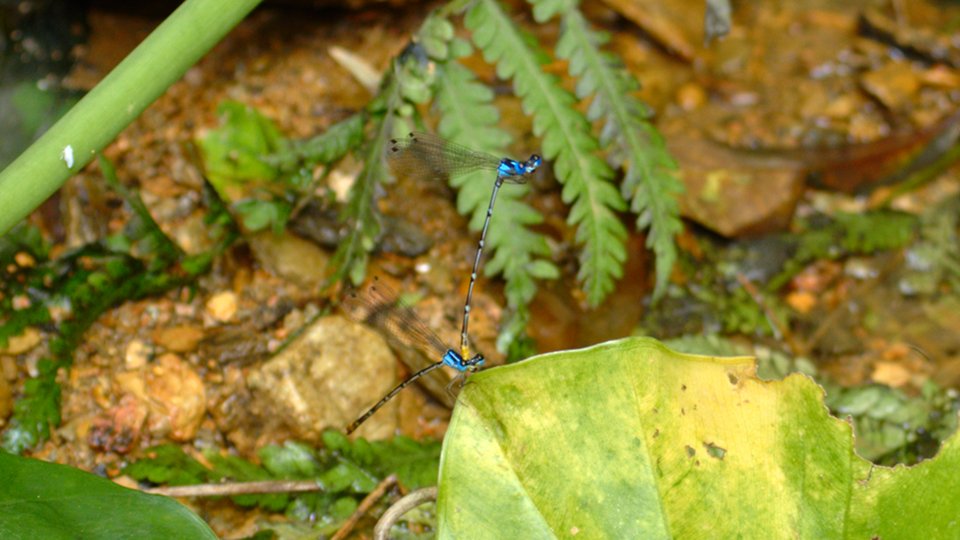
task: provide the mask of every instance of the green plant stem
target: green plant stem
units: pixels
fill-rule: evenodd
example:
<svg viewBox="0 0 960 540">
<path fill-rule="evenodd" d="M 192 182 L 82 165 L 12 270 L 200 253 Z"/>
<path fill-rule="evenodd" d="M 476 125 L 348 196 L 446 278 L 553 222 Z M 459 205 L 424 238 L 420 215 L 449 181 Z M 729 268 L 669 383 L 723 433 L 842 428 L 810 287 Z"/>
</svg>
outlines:
<svg viewBox="0 0 960 540">
<path fill-rule="evenodd" d="M 0 174 L 0 234 L 4 234 L 59 188 L 70 176 L 80 170 L 144 110 L 178 79 L 258 4 L 261 0 L 187 0 L 106 77 L 59 121 Z M 70 167 L 63 156 L 68 145 L 72 149 L 73 163 Z"/>
</svg>

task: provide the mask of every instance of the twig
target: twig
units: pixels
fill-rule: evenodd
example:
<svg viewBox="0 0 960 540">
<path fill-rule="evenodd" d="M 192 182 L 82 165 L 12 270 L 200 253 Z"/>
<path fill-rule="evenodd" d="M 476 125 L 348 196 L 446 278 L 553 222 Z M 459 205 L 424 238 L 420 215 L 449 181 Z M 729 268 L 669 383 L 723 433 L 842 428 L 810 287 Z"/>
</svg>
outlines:
<svg viewBox="0 0 960 540">
<path fill-rule="evenodd" d="M 737 273 L 736 278 L 741 285 L 761 309 L 774 333 L 774 338 L 784 340 L 795 356 L 799 354 L 799 347 L 789 329 L 786 325 L 782 324 L 770 307 L 760 290 L 755 286 L 751 280 L 741 273 Z"/>
<path fill-rule="evenodd" d="M 417 490 L 410 493 L 399 500 L 384 512 L 374 529 L 374 540 L 388 540 L 388 535 L 390 530 L 400 517 L 410 510 L 424 503 L 431 501 L 435 501 L 437 497 L 437 487 L 430 487 Z"/>
<path fill-rule="evenodd" d="M 330 540 L 342 540 L 350 533 L 357 523 L 369 510 L 386 492 L 390 488 L 397 483 L 397 478 L 395 474 L 391 474 L 380 482 L 361 502 L 354 512 L 344 523 L 336 533 L 332 536 Z"/>
<path fill-rule="evenodd" d="M 323 489 L 316 481 L 309 480 L 303 481 L 277 480 L 279 481 L 264 481 L 192 485 L 150 488 L 142 491 L 147 493 L 175 497 L 194 497 L 227 496 L 250 494 L 300 492 L 319 491 Z"/>
</svg>

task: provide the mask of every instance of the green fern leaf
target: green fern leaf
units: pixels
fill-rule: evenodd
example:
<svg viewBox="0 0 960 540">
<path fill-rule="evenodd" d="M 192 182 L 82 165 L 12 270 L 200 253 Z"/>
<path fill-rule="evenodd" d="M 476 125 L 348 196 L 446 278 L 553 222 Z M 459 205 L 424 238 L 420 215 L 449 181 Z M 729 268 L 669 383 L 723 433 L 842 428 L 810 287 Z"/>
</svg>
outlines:
<svg viewBox="0 0 960 540">
<path fill-rule="evenodd" d="M 340 160 L 349 152 L 359 147 L 363 141 L 363 130 L 367 115 L 361 112 L 353 115 L 329 127 L 324 133 L 306 140 L 294 142 L 289 149 L 272 157 L 282 168 L 291 169 L 300 164 L 310 166 L 320 163 L 328 165 Z"/>
<path fill-rule="evenodd" d="M 536 291 L 533 272 L 545 264 L 554 267 L 549 261 L 536 258 L 548 256 L 550 252 L 544 236 L 527 228 L 543 221 L 542 216 L 521 200 L 529 188 L 521 185 L 509 185 L 499 190 L 495 214 L 486 238 L 486 247 L 493 256 L 485 264 L 485 274 L 491 276 L 502 272 L 506 278 L 508 304 L 514 309 L 529 304 Z M 493 92 L 477 81 L 475 75 L 454 60 L 441 67 L 436 96 L 438 107 L 444 115 L 439 126 L 439 133 L 446 138 L 490 153 L 501 154 L 510 137 L 496 126 L 500 114 L 492 104 Z M 459 212 L 470 215 L 470 229 L 480 230 L 485 217 L 493 182 L 490 174 L 482 172 L 453 179 L 451 183 L 459 190 L 457 204 Z M 524 282 L 523 288 L 510 285 L 519 281 Z M 540 275 L 551 274 L 541 270 Z"/>
<path fill-rule="evenodd" d="M 568 60 L 570 73 L 580 79 L 575 91 L 580 99 L 593 98 L 588 110 L 589 121 L 603 120 L 601 145 L 609 149 L 612 161 L 625 164 L 625 177 L 621 187 L 623 196 L 631 200 L 631 211 L 637 215 L 637 227 L 641 230 L 649 228 L 647 244 L 656 254 L 656 284 L 653 296 L 657 300 L 665 291 L 677 254 L 674 237 L 682 229 L 677 198 L 683 186 L 674 175 L 675 165 L 665 148 L 663 139 L 647 121 L 648 112 L 645 106 L 631 95 L 639 86 L 615 56 L 599 48 L 609 40 L 606 34 L 592 30 L 581 13 L 567 2 L 534 1 L 536 15 L 541 22 L 557 13 L 563 13 L 563 29 L 556 49 L 557 55 Z"/>
<path fill-rule="evenodd" d="M 335 282 L 347 277 L 357 286 L 364 280 L 369 253 L 374 249 L 376 239 L 380 232 L 380 221 L 374 205 L 374 196 L 376 184 L 388 176 L 383 157 L 391 123 L 385 119 L 393 108 L 388 106 L 386 111 L 376 115 L 378 122 L 377 133 L 366 146 L 364 157 L 364 167 L 350 191 L 347 204 L 340 219 L 353 225 L 348 237 L 340 244 L 331 261 L 332 273 L 328 283 Z M 392 103 L 396 98 L 397 92 L 395 84 L 389 84 L 384 93 L 388 96 L 387 101 Z"/>
<path fill-rule="evenodd" d="M 496 64 L 498 77 L 513 80 L 515 92 L 521 98 L 524 111 L 532 116 L 534 134 L 543 139 L 542 151 L 545 158 L 554 160 L 555 173 L 563 186 L 562 197 L 565 203 L 572 205 L 568 221 L 576 226 L 575 240 L 582 246 L 578 278 L 583 282 L 590 303 L 597 306 L 613 288 L 616 280 L 621 276 L 625 257 L 626 231 L 615 212 L 626 209 L 626 204 L 611 182 L 613 171 L 597 154 L 598 144 L 590 133 L 590 125 L 586 118 L 575 109 L 577 97 L 562 88 L 557 77 L 545 73 L 541 67 L 551 60 L 531 36 L 520 30 L 504 12 L 495 0 L 480 0 L 468 12 L 465 21 L 472 34 L 473 41 L 482 50 L 486 61 Z"/>
</svg>

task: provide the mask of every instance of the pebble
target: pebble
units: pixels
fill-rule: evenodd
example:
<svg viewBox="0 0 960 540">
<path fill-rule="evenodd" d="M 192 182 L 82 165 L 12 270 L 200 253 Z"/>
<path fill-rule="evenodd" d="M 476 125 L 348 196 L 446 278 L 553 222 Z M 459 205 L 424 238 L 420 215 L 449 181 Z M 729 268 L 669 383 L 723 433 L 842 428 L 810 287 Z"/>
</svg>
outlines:
<svg viewBox="0 0 960 540">
<path fill-rule="evenodd" d="M 157 435 L 168 433 L 170 438 L 176 441 L 188 441 L 194 438 L 206 411 L 205 387 L 202 380 L 191 365 L 181 360 L 179 356 L 169 353 L 161 356 L 153 366 L 147 371 L 145 379 L 149 413 L 149 427 L 151 432 Z"/>
<path fill-rule="evenodd" d="M 255 408 L 267 411 L 272 418 L 281 418 L 297 438 L 313 442 L 318 440 L 323 430 L 330 428 L 341 430 L 393 387 L 395 383 L 396 359 L 381 336 L 367 327 L 337 315 L 320 318 L 298 338 L 270 360 L 248 374 L 248 384 L 261 406 Z M 397 426 L 395 402 L 385 407 L 360 428 L 357 433 L 366 438 L 374 439 L 392 436 Z"/>
<path fill-rule="evenodd" d="M 706 101 L 706 93 L 702 86 L 693 82 L 689 82 L 682 85 L 676 92 L 676 103 L 685 111 L 692 111 L 703 105 Z"/>
<path fill-rule="evenodd" d="M 203 330 L 195 326 L 184 325 L 158 329 L 153 332 L 151 337 L 156 344 L 172 352 L 183 353 L 195 351 L 199 343 L 205 335 Z"/>
<path fill-rule="evenodd" d="M 40 331 L 32 327 L 28 327 L 20 335 L 8 337 L 7 346 L 0 348 L 0 354 L 13 355 L 18 355 L 27 352 L 40 343 L 42 336 Z"/>
<path fill-rule="evenodd" d="M 192 366 L 173 353 L 168 353 L 159 357 L 156 362 L 138 369 L 117 374 L 114 379 L 117 387 L 147 406 L 147 428 L 154 437 L 167 437 L 179 441 L 190 441 L 195 436 L 206 413 L 206 394 L 203 381 Z"/>
<path fill-rule="evenodd" d="M 136 339 L 132 339 L 128 344 L 124 354 L 125 365 L 127 369 L 137 369 L 146 365 L 151 351 L 147 345 L 142 340 Z"/>
<path fill-rule="evenodd" d="M 909 107 L 912 100 L 920 86 L 920 78 L 914 71 L 909 63 L 903 62 L 891 62 L 878 69 L 865 73 L 861 78 L 861 83 L 866 91 L 872 95 L 890 110 L 898 111 Z"/>
<path fill-rule="evenodd" d="M 222 291 L 211 296 L 207 301 L 205 306 L 208 315 L 220 322 L 229 322 L 234 318 L 238 309 L 238 297 L 233 291 Z"/>
</svg>

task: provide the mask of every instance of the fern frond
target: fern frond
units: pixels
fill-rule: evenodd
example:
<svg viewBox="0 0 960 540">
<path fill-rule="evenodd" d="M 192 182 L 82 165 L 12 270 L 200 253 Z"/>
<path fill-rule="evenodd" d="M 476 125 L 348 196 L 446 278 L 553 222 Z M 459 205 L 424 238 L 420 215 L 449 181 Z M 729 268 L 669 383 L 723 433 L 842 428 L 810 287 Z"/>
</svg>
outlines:
<svg viewBox="0 0 960 540">
<path fill-rule="evenodd" d="M 379 95 L 368 107 L 367 111 L 376 127 L 374 135 L 367 144 L 363 156 L 364 166 L 350 190 L 347 203 L 340 217 L 341 221 L 351 224 L 351 232 L 339 245 L 330 262 L 332 270 L 328 283 L 332 283 L 348 277 L 353 284 L 358 285 L 363 281 L 370 252 L 374 249 L 376 239 L 380 233 L 380 215 L 376 212 L 374 196 L 377 184 L 389 176 L 383 159 L 386 142 L 390 139 L 391 117 L 400 99 L 398 84 L 394 79 L 389 79 Z"/>
<path fill-rule="evenodd" d="M 549 248 L 543 235 L 527 228 L 543 221 L 542 215 L 521 200 L 529 189 L 522 185 L 510 185 L 499 191 L 495 214 L 486 238 L 486 246 L 493 255 L 485 264 L 485 273 L 488 277 L 502 272 L 507 282 L 507 298 L 510 308 L 517 310 L 529 304 L 536 292 L 535 277 L 548 277 L 551 273 L 542 269 L 544 263 L 557 272 L 551 263 L 541 258 L 549 255 Z M 475 79 L 475 75 L 456 61 L 451 61 L 440 67 L 436 97 L 436 103 L 443 115 L 439 128 L 440 134 L 451 141 L 468 144 L 473 148 L 498 155 L 502 153 L 509 136 L 497 127 L 499 112 L 493 104 L 493 92 Z M 470 228 L 475 231 L 480 229 L 485 216 L 494 178 L 481 172 L 452 179 L 451 183 L 458 189 L 457 207 L 461 213 L 470 215 Z"/>
<path fill-rule="evenodd" d="M 606 34 L 592 29 L 579 10 L 565 2 L 534 1 L 536 16 L 548 18 L 562 9 L 563 27 L 556 51 L 558 56 L 568 60 L 570 74 L 579 78 L 576 90 L 579 99 L 593 98 L 587 113 L 589 121 L 602 120 L 601 145 L 610 151 L 609 157 L 617 163 L 624 163 L 625 175 L 621 188 L 623 196 L 631 201 L 631 211 L 637 215 L 637 227 L 641 230 L 649 228 L 647 245 L 656 254 L 656 282 L 653 298 L 658 299 L 665 291 L 677 253 L 674 238 L 682 229 L 677 198 L 683 187 L 674 174 L 676 166 L 665 148 L 663 139 L 647 120 L 649 114 L 644 104 L 631 95 L 640 86 L 615 56 L 600 49 L 609 39 Z"/>
<path fill-rule="evenodd" d="M 545 73 L 541 67 L 551 60 L 531 36 L 520 30 L 504 12 L 495 0 L 479 0 L 467 14 L 465 24 L 472 32 L 473 41 L 482 50 L 486 61 L 496 64 L 497 75 L 505 79 L 513 79 L 515 92 L 521 98 L 524 111 L 533 116 L 534 134 L 543 139 L 542 150 L 545 158 L 554 160 L 555 172 L 563 186 L 562 199 L 572 207 L 567 221 L 576 226 L 575 240 L 581 245 L 579 278 L 583 283 L 590 303 L 597 306 L 613 288 L 616 280 L 621 276 L 625 257 L 626 231 L 615 212 L 627 208 L 624 200 L 611 182 L 613 171 L 597 154 L 598 144 L 590 133 L 590 125 L 586 118 L 575 109 L 577 98 L 562 88 L 557 77 Z"/>
<path fill-rule="evenodd" d="M 348 153 L 359 147 L 363 141 L 363 130 L 367 115 L 361 111 L 331 126 L 323 133 L 305 140 L 293 143 L 287 151 L 278 154 L 273 158 L 282 165 L 292 169 L 291 163 L 310 166 L 320 163 L 329 165 L 341 159 Z"/>
</svg>

